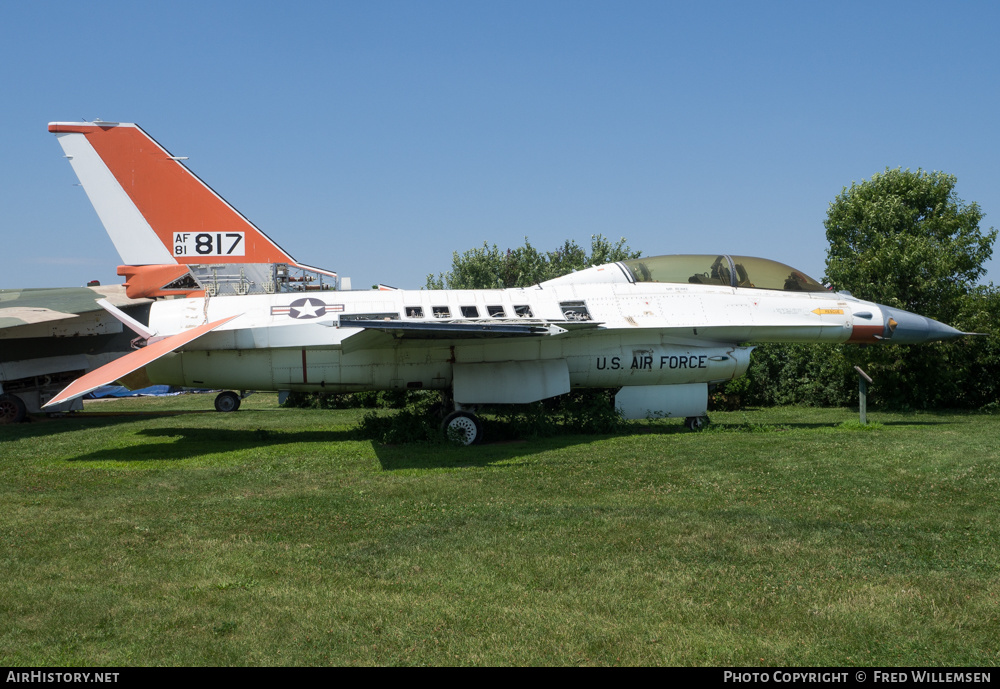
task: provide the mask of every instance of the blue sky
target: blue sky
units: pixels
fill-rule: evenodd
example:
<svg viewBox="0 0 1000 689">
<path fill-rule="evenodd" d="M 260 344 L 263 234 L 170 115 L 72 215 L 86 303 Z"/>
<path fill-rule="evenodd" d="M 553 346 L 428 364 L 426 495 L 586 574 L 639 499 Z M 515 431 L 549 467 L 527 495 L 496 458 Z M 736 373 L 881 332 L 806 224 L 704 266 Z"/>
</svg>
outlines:
<svg viewBox="0 0 1000 689">
<path fill-rule="evenodd" d="M 958 178 L 957 194 L 985 211 L 984 228 L 1000 225 L 1000 177 L 998 127 L 1000 63 L 996 48 L 1000 4 L 993 2 L 501 2 L 266 2 L 79 3 L 57 1 L 0 5 L 0 121 L 3 287 L 69 286 L 95 279 L 115 284 L 118 258 L 54 137 L 45 131 L 48 121 L 107 120 L 136 122 L 175 155 L 188 156 L 190 168 L 301 262 L 336 270 L 362 288 L 380 281 L 409 289 L 423 286 L 427 274 L 448 270 L 453 252 L 489 244 L 553 249 L 568 238 L 588 247 L 592 233 L 626 240 L 643 254 L 728 253 L 771 257 L 822 278 L 827 245 L 822 224 L 828 205 L 843 188 L 890 167 L 944 171 Z M 993 261 L 987 279 L 1000 283 L 1000 263 Z"/>
</svg>

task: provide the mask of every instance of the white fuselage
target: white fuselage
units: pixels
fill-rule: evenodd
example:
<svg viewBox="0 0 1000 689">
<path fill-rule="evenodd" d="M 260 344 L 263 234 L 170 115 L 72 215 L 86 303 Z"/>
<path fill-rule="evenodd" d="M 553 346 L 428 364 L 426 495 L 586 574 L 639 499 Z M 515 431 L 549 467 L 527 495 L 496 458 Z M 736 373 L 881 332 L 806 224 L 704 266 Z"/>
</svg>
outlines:
<svg viewBox="0 0 1000 689">
<path fill-rule="evenodd" d="M 737 343 L 784 342 L 842 342 L 857 337 L 857 328 L 881 328 L 883 317 L 877 305 L 844 295 L 666 283 L 633 283 L 611 263 L 524 289 L 314 292 L 253 296 L 193 298 L 158 302 L 152 308 L 149 327 L 161 337 L 240 313 L 236 319 L 146 367 L 151 382 L 196 387 L 337 392 L 378 389 L 445 389 L 452 386 L 455 365 L 565 361 L 571 387 L 619 387 L 721 382 L 745 373 L 751 348 Z M 430 339 L 338 325 L 341 318 L 420 323 L 477 323 L 555 325 L 555 335 Z"/>
</svg>

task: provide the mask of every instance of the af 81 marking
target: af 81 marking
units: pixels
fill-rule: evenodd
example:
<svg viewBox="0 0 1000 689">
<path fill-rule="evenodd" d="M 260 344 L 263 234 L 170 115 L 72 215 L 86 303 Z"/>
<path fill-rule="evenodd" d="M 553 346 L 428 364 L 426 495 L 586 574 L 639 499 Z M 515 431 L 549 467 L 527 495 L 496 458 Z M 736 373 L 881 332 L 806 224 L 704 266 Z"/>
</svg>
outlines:
<svg viewBox="0 0 1000 689">
<path fill-rule="evenodd" d="M 202 233 L 174 233 L 173 251 L 175 256 L 245 256 L 245 233 L 241 232 L 211 233 L 204 232 Z"/>
</svg>

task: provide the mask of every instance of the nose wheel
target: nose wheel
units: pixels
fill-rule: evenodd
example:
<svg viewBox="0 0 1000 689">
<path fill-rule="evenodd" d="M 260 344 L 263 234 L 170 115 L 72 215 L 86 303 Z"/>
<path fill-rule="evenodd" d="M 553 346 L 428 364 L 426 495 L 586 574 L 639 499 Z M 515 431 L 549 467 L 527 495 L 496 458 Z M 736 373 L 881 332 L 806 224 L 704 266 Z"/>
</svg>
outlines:
<svg viewBox="0 0 1000 689">
<path fill-rule="evenodd" d="M 700 416 L 694 416 L 685 418 L 685 426 L 692 431 L 700 431 L 708 425 L 709 421 L 708 417 Z"/>
<path fill-rule="evenodd" d="M 447 438 L 463 445 L 469 445 L 481 443 L 483 436 L 483 425 L 476 415 L 466 411 L 455 411 L 447 416 L 442 424 L 442 428 Z"/>
</svg>

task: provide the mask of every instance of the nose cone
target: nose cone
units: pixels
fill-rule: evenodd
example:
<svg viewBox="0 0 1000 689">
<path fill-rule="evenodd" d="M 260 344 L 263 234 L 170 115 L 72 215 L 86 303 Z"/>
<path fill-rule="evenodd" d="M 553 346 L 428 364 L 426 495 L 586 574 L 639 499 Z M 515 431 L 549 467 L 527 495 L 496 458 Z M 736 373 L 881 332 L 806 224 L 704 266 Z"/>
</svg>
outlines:
<svg viewBox="0 0 1000 689">
<path fill-rule="evenodd" d="M 884 315 L 884 337 L 886 342 L 898 344 L 915 344 L 956 338 L 967 334 L 943 323 L 917 314 L 895 308 L 879 305 Z"/>
</svg>

